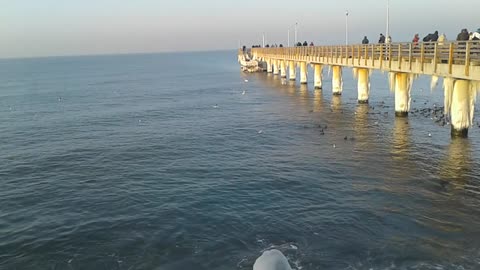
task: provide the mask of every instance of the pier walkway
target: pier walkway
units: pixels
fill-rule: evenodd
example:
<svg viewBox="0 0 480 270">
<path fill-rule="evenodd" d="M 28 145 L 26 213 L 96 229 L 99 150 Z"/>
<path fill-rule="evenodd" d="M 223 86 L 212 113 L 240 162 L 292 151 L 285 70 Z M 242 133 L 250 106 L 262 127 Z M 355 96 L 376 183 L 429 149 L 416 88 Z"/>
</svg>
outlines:
<svg viewBox="0 0 480 270">
<path fill-rule="evenodd" d="M 469 127 L 473 124 L 473 116 L 476 93 L 480 88 L 480 41 L 460 41 L 456 42 L 406 43 L 330 46 L 318 46 L 267 48 L 252 48 L 250 52 L 252 59 L 265 66 L 267 71 L 284 78 L 292 80 L 297 80 L 297 66 L 300 70 L 300 83 L 307 84 L 307 65 L 311 65 L 314 70 L 314 87 L 322 89 L 322 70 L 325 65 L 331 66 L 332 74 L 332 91 L 334 95 L 341 95 L 343 86 L 342 71 L 343 67 L 353 68 L 355 77 L 358 81 L 358 103 L 368 103 L 370 87 L 370 75 L 373 70 L 379 70 L 388 72 L 389 76 L 390 89 L 395 92 L 395 112 L 397 116 L 407 116 L 410 108 L 412 82 L 419 75 L 427 75 L 432 76 L 432 85 L 435 85 L 439 78 L 442 77 L 445 91 L 445 113 L 449 119 L 452 126 L 452 136 L 467 136 Z M 245 53 L 240 49 L 239 56 Z"/>
</svg>

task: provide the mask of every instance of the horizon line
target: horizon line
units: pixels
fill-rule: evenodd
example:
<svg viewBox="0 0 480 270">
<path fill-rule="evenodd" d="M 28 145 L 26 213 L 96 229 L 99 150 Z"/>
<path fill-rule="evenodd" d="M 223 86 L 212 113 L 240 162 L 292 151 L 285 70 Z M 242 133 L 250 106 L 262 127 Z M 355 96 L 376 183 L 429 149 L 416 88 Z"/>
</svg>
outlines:
<svg viewBox="0 0 480 270">
<path fill-rule="evenodd" d="M 235 48 L 230 49 L 215 49 L 195 50 L 173 51 L 164 51 L 142 52 L 132 52 L 124 53 L 120 52 L 104 53 L 80 54 L 49 55 L 41 56 L 24 56 L 0 57 L 0 61 L 5 60 L 13 60 L 32 59 L 51 58 L 74 57 L 102 56 L 114 56 L 137 55 L 160 54 L 190 53 L 207 52 L 227 51 L 234 50 L 238 50 Z"/>
</svg>

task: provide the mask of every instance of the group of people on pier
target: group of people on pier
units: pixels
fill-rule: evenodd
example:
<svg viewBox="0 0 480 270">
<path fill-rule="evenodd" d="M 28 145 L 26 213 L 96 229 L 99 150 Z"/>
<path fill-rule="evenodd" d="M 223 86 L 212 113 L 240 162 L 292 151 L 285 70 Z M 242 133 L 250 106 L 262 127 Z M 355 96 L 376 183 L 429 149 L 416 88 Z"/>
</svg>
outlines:
<svg viewBox="0 0 480 270">
<path fill-rule="evenodd" d="M 475 32 L 468 32 L 468 30 L 464 28 L 457 36 L 456 41 L 480 40 L 480 28 Z M 437 30 L 433 33 L 429 33 L 421 40 L 424 42 L 437 42 L 441 44 L 447 40 L 446 36 L 443 32 L 440 36 Z M 388 44 L 392 42 L 391 36 L 385 37 L 381 32 L 378 42 L 381 44 L 386 43 Z M 415 45 L 419 43 L 420 39 L 419 35 L 417 32 L 413 37 L 412 41 Z M 361 44 L 369 44 L 369 41 L 366 35 L 363 39 Z"/>
<path fill-rule="evenodd" d="M 457 36 L 456 41 L 480 41 L 480 28 L 474 32 L 470 32 L 465 28 L 460 31 L 460 32 Z M 447 40 L 446 36 L 443 32 L 440 36 L 438 31 L 428 34 L 421 40 L 424 42 L 436 42 L 441 45 Z M 378 44 L 389 44 L 393 42 L 391 36 L 385 37 L 382 32 L 379 37 Z M 314 46 L 313 42 L 308 43 L 307 41 L 302 42 L 304 43 L 298 42 L 294 45 L 297 47 L 306 46 Z M 420 41 L 420 37 L 418 33 L 416 33 L 413 38 L 412 41 L 413 44 L 417 46 Z M 364 44 L 369 44 L 369 39 L 365 35 L 361 43 Z M 269 45 L 265 45 L 266 48 L 272 47 L 283 47 L 282 43 L 279 45 L 275 44 Z M 253 45 L 252 48 L 261 48 L 261 45 Z"/>
</svg>

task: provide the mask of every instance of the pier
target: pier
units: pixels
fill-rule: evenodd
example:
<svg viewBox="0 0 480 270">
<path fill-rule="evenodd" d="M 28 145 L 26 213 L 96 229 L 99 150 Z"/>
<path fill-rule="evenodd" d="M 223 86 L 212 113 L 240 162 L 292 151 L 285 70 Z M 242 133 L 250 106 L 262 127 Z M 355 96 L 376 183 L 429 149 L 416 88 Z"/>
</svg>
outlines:
<svg viewBox="0 0 480 270">
<path fill-rule="evenodd" d="M 480 41 L 461 41 L 457 42 L 405 43 L 330 46 L 317 46 L 270 48 L 253 48 L 248 53 L 253 61 L 257 61 L 264 70 L 280 77 L 292 80 L 297 80 L 297 67 L 300 72 L 299 76 L 301 84 L 308 84 L 308 71 L 307 66 L 311 65 L 314 71 L 314 88 L 323 89 L 323 68 L 329 65 L 332 75 L 332 95 L 341 95 L 343 90 L 342 68 L 352 68 L 354 75 L 358 82 L 357 87 L 359 103 L 368 103 L 370 90 L 370 75 L 372 71 L 379 70 L 388 73 L 390 90 L 395 93 L 395 114 L 399 117 L 407 117 L 410 109 L 412 84 L 418 75 L 424 75 L 431 76 L 433 88 L 437 84 L 438 78 L 443 78 L 445 114 L 450 120 L 452 136 L 467 137 L 469 129 L 472 125 L 476 95 L 480 88 Z M 239 60 L 247 53 L 239 50 Z"/>
</svg>

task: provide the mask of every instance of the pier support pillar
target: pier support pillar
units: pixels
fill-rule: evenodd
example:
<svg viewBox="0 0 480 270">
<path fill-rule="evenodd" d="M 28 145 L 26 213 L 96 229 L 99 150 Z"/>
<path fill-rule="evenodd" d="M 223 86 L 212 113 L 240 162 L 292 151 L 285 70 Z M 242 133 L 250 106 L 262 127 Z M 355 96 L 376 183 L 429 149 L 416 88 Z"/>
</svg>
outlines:
<svg viewBox="0 0 480 270">
<path fill-rule="evenodd" d="M 357 68 L 355 69 L 354 70 L 354 75 L 357 79 L 358 101 L 358 103 L 368 103 L 370 87 L 370 83 L 369 79 L 370 73 L 369 69 L 363 68 Z"/>
<path fill-rule="evenodd" d="M 300 83 L 303 84 L 307 84 L 307 63 L 305 62 L 300 62 Z"/>
<path fill-rule="evenodd" d="M 468 128 L 472 125 L 473 121 L 475 97 L 476 97 L 476 89 L 471 86 L 471 82 L 467 80 L 456 80 L 450 79 L 453 87 L 450 86 L 448 90 L 446 84 L 445 91 L 446 106 L 445 109 L 450 117 L 451 123 L 451 133 L 452 137 L 468 137 Z"/>
<path fill-rule="evenodd" d="M 267 59 L 266 61 L 267 67 L 267 71 L 268 73 L 272 73 L 273 71 L 272 65 L 272 61 L 271 59 Z"/>
<path fill-rule="evenodd" d="M 322 89 L 322 74 L 323 66 L 320 64 L 314 64 L 314 88 L 317 89 Z"/>
<path fill-rule="evenodd" d="M 278 75 L 279 73 L 279 69 L 278 65 L 279 61 L 275 59 L 273 61 L 273 73 L 274 75 Z"/>
<path fill-rule="evenodd" d="M 399 117 L 404 117 L 408 116 L 408 113 L 410 109 L 411 95 L 410 96 L 411 86 L 411 79 L 408 73 L 394 73 L 390 75 L 392 81 L 390 82 L 393 87 L 395 94 L 395 115 Z"/>
<path fill-rule="evenodd" d="M 332 66 L 332 74 L 333 72 L 332 79 L 332 89 L 333 95 L 341 95 L 342 93 L 343 86 L 342 73 L 342 67 L 340 66 Z"/>
<path fill-rule="evenodd" d="M 294 81 L 296 80 L 296 66 L 294 61 L 289 61 L 289 80 Z"/>
<path fill-rule="evenodd" d="M 280 70 L 281 78 L 286 78 L 286 61 L 284 60 L 280 60 Z"/>
</svg>

